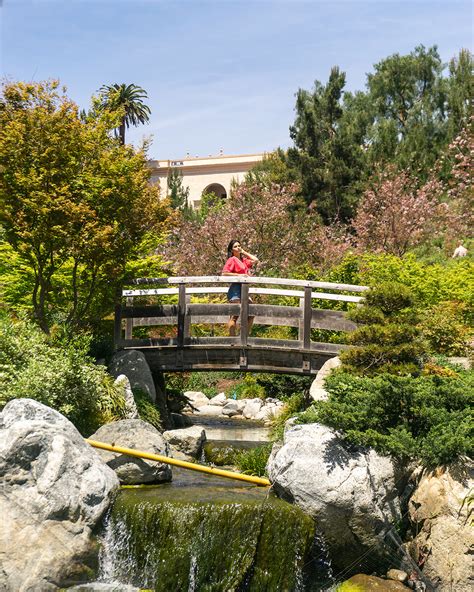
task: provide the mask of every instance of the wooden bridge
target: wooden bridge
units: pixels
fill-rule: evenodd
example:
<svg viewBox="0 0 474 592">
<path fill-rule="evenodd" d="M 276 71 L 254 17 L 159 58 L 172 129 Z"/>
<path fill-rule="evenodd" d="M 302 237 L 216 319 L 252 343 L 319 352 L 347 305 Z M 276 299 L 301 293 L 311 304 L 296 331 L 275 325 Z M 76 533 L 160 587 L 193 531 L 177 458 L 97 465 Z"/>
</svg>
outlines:
<svg viewBox="0 0 474 592">
<path fill-rule="evenodd" d="M 360 294 L 369 289 L 365 286 L 265 277 L 246 277 L 212 276 L 197 277 L 141 278 L 132 282 L 139 288 L 123 291 L 123 302 L 115 309 L 115 344 L 117 349 L 134 349 L 143 352 L 152 370 L 165 372 L 223 370 L 302 374 L 315 374 L 326 360 L 338 354 L 346 345 L 311 341 L 311 328 L 335 331 L 352 331 L 356 325 L 348 320 L 344 311 L 324 308 L 329 301 L 344 303 L 359 303 L 364 297 Z M 294 327 L 294 339 L 279 339 L 248 336 L 248 316 L 254 316 L 254 325 Z M 241 324 L 240 336 L 235 337 L 197 336 L 193 326 L 211 326 L 210 335 L 217 324 L 226 327 L 230 315 L 239 315 Z M 241 304 L 227 303 L 225 297 L 229 284 L 237 282 L 242 284 Z M 141 338 L 132 334 L 142 332 L 144 327 L 173 331 L 173 337 Z M 319 308 L 312 307 L 315 301 Z"/>
</svg>

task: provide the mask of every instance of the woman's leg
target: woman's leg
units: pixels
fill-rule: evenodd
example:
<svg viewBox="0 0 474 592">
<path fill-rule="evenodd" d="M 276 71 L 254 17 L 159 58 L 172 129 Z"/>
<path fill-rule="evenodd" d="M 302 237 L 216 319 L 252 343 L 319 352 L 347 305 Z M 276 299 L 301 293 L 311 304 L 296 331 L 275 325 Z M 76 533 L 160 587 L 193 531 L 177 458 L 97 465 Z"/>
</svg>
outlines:
<svg viewBox="0 0 474 592">
<path fill-rule="evenodd" d="M 228 322 L 229 334 L 231 336 L 236 336 L 236 332 L 237 322 L 239 315 L 234 315 L 232 316 L 231 316 Z M 229 301 L 229 303 L 234 304 L 238 304 L 240 303 L 240 299 L 233 299 Z"/>
</svg>

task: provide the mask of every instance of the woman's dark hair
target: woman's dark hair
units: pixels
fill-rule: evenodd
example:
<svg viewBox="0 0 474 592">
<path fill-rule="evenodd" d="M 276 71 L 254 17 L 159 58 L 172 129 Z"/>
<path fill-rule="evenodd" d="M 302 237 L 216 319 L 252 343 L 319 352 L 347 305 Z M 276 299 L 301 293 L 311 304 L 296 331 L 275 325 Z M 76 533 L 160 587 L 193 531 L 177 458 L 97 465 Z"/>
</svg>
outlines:
<svg viewBox="0 0 474 592">
<path fill-rule="evenodd" d="M 233 247 L 235 243 L 240 243 L 240 241 L 234 239 L 229 242 L 227 249 L 227 254 L 228 258 L 232 257 L 233 255 Z"/>
</svg>

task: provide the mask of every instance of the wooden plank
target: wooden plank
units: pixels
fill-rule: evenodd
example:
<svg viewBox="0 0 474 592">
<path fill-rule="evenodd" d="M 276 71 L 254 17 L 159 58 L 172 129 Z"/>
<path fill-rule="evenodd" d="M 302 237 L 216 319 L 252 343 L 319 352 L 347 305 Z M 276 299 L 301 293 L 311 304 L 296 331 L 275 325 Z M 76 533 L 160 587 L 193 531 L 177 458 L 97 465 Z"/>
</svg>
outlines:
<svg viewBox="0 0 474 592">
<path fill-rule="evenodd" d="M 264 288 L 258 288 L 250 287 L 249 292 L 252 295 L 267 295 L 281 297 L 289 297 L 304 298 L 304 292 L 300 290 L 288 290 Z M 130 290 L 124 290 L 121 294 L 125 297 L 156 296 L 177 295 L 180 291 L 176 288 L 167 288 L 163 289 L 152 289 Z M 357 296 L 334 294 L 319 292 L 313 292 L 311 298 L 345 302 L 353 302 L 358 303 L 363 301 L 363 297 Z M 227 293 L 227 288 L 210 287 L 206 288 L 191 288 L 187 287 L 187 293 L 194 294 L 223 294 Z"/>
<path fill-rule="evenodd" d="M 116 304 L 114 311 L 114 347 L 117 348 L 119 347 L 119 344 L 122 339 L 122 318 L 121 314 L 122 312 L 122 308 L 120 304 Z"/>
<path fill-rule="evenodd" d="M 177 324 L 177 344 L 178 348 L 183 347 L 185 338 L 186 338 L 185 331 L 186 302 L 186 285 L 182 283 L 179 287 L 179 294 Z"/>
<path fill-rule="evenodd" d="M 310 348 L 311 338 L 311 321 L 312 315 L 311 302 L 311 287 L 305 287 L 304 291 L 305 293 L 303 307 L 303 346 L 306 350 Z"/>
<path fill-rule="evenodd" d="M 177 320 L 179 305 L 155 305 L 151 306 L 144 306 L 122 307 L 122 318 L 135 318 L 158 317 L 173 317 Z"/>
<path fill-rule="evenodd" d="M 244 283 L 241 287 L 241 304 L 240 323 L 241 327 L 240 332 L 240 339 L 242 347 L 246 347 L 248 339 L 249 327 L 249 286 Z"/>
<path fill-rule="evenodd" d="M 124 317 L 126 318 L 125 327 L 125 339 L 132 339 L 133 337 L 133 329 L 134 323 L 133 318 L 128 317 Z M 132 304 L 132 298 L 127 298 L 126 301 L 127 306 L 131 306 Z"/>
</svg>

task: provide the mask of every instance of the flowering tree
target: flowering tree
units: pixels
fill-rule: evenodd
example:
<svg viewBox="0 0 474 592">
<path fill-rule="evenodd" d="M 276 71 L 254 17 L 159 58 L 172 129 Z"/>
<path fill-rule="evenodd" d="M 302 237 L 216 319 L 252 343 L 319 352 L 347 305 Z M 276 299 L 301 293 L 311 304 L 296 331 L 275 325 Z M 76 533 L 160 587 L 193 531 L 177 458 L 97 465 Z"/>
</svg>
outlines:
<svg viewBox="0 0 474 592">
<path fill-rule="evenodd" d="M 256 254 L 260 260 L 259 273 L 289 274 L 291 270 L 304 265 L 325 268 L 331 263 L 338 262 L 350 245 L 343 232 L 341 236 L 334 230 L 323 227 L 315 210 L 295 212 L 292 208 L 298 188 L 294 185 L 281 186 L 274 184 L 266 187 L 262 185 L 250 185 L 244 183 L 235 188 L 230 198 L 225 202 L 210 209 L 205 219 L 187 220 L 182 216 L 171 233 L 169 241 L 165 248 L 165 256 L 171 261 L 175 273 L 190 275 L 219 274 L 227 257 L 226 248 L 231 239 L 239 239 L 244 245 L 246 250 Z"/>
<path fill-rule="evenodd" d="M 380 175 L 374 186 L 365 192 L 359 205 L 357 213 L 352 225 L 356 232 L 358 246 L 365 249 L 402 255 L 410 248 L 420 243 L 427 235 L 431 227 L 431 223 L 438 214 L 438 202 L 433 197 L 437 192 L 435 185 L 430 186 L 429 190 L 417 190 L 414 181 L 405 170 L 397 174 L 393 168 L 389 168 Z"/>
</svg>

